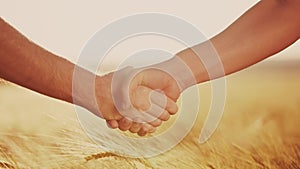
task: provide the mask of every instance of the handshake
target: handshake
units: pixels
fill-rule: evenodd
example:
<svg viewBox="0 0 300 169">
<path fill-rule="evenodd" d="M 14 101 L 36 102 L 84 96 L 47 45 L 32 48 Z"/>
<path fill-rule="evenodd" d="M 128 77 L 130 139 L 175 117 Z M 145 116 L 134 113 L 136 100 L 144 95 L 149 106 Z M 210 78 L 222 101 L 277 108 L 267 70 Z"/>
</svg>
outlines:
<svg viewBox="0 0 300 169">
<path fill-rule="evenodd" d="M 299 11 L 300 1 L 277 2 L 269 1 L 262 1 L 250 9 L 221 33 L 208 40 L 182 51 L 170 60 L 154 65 L 141 68 L 127 68 L 102 76 L 97 76 L 50 52 L 33 43 L 6 22 L 0 16 L 0 77 L 11 82 L 48 96 L 81 106 L 107 121 L 108 126 L 112 128 L 118 128 L 123 131 L 128 130 L 141 136 L 154 132 L 156 127 L 160 126 L 162 122 L 167 120 L 178 111 L 176 102 L 181 92 L 192 85 L 225 76 L 243 69 L 261 61 L 284 49 L 298 40 L 300 36 L 299 27 Z M 74 80 L 74 70 L 76 75 Z"/>
<path fill-rule="evenodd" d="M 86 98 L 80 99 L 79 105 L 83 106 L 96 115 L 106 120 L 108 127 L 113 128 L 118 128 L 123 131 L 127 131 L 128 130 L 133 133 L 137 133 L 139 136 L 143 136 L 149 133 L 153 133 L 157 127 L 161 125 L 163 121 L 167 121 L 171 115 L 177 114 L 178 108 L 176 102 L 182 91 L 191 86 L 197 83 L 193 73 L 189 67 L 179 56 L 176 56 L 171 59 L 161 63 L 140 68 L 127 67 L 112 73 L 107 74 L 103 76 L 96 76 L 95 83 L 94 99 L 86 94 L 81 94 L 81 96 L 89 97 L 91 99 Z M 89 94 L 93 92 L 85 92 Z M 79 91 L 79 89 L 74 91 Z"/>
</svg>

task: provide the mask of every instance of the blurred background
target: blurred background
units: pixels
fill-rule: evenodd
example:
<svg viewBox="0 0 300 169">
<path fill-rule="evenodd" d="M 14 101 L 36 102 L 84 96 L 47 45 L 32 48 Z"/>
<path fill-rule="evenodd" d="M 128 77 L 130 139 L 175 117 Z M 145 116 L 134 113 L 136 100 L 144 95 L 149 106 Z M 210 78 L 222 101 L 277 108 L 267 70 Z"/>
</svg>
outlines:
<svg viewBox="0 0 300 169">
<path fill-rule="evenodd" d="M 227 97 L 224 114 L 219 127 L 211 139 L 206 144 L 198 144 L 198 137 L 207 113 L 210 108 L 211 95 L 209 82 L 199 85 L 199 89 L 201 100 L 199 114 L 195 126 L 183 141 L 173 149 L 161 155 L 148 159 L 136 159 L 126 158 L 101 149 L 94 143 L 86 137 L 79 124 L 73 106 L 41 95 L 15 85 L 0 85 L 0 168 L 130 168 L 274 168 L 300 168 L 300 133 L 298 129 L 300 116 L 300 81 L 299 77 L 300 69 L 300 40 L 287 49 L 256 65 L 227 77 Z M 254 0 L 242 1 L 235 0 L 219 1 L 215 0 L 207 1 L 199 0 L 183 1 L 142 1 L 138 0 L 124 1 L 74 1 L 68 0 L 36 1 L 32 0 L 22 1 L 11 0 L 7 1 L 2 0 L 0 7 L 1 17 L 17 29 L 31 40 L 52 52 L 75 62 L 86 42 L 92 35 L 106 25 L 117 19 L 134 14 L 148 12 L 156 12 L 170 14 L 183 19 L 197 27 L 201 32 L 209 38 L 219 33 L 258 1 Z M 111 70 L 123 59 L 137 50 L 148 48 L 158 48 L 175 53 L 186 47 L 171 39 L 157 36 L 144 36 L 129 39 L 115 47 L 108 55 L 102 66 L 104 72 Z M 176 116 L 159 129 L 158 133 L 163 131 L 174 122 Z M 110 141 L 118 141 L 110 137 Z"/>
<path fill-rule="evenodd" d="M 12 0 L 10 1 L 1 1 L 0 11 L 2 17 L 30 39 L 47 49 L 59 55 L 75 61 L 85 43 L 94 33 L 113 21 L 126 16 L 138 13 L 151 12 L 156 12 L 170 14 L 183 19 L 197 27 L 201 32 L 209 38 L 222 31 L 248 9 L 259 1 L 257 0 L 239 1 L 235 0 L 221 1 L 211 0 L 213 1 L 198 1 L 194 0 L 188 1 L 143 1 L 133 0 L 128 2 L 115 0 L 109 1 L 73 1 L 69 0 L 61 1 L 34 1 L 36 0 L 20 1 Z M 286 50 L 271 58 L 273 60 L 299 59 L 300 49 L 300 42 L 298 42 Z M 170 47 L 171 52 L 177 52 L 182 48 L 174 47 Z M 119 57 L 122 57 L 121 52 Z"/>
</svg>

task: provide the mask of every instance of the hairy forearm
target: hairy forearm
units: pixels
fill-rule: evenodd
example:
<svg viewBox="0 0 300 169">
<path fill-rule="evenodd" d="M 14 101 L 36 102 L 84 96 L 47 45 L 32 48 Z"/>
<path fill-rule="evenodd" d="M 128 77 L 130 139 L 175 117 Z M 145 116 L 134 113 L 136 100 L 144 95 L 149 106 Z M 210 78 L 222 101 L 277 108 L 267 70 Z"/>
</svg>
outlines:
<svg viewBox="0 0 300 169">
<path fill-rule="evenodd" d="M 221 74 L 213 75 L 213 78 L 215 78 L 233 73 L 256 63 L 284 49 L 299 39 L 300 35 L 300 22 L 299 18 L 300 14 L 300 0 L 288 0 L 284 1 L 274 0 L 263 0 L 249 10 L 225 30 L 208 41 L 182 51 L 177 54 L 177 57 L 181 58 L 192 70 L 196 78 L 198 83 L 210 80 L 207 71 L 214 71 L 220 65 L 216 63 L 215 65 L 209 65 L 209 67 L 205 67 L 201 59 L 211 57 L 211 52 L 206 51 L 209 42 L 213 45 L 220 58 L 220 60 L 223 65 L 225 74 Z"/>
<path fill-rule="evenodd" d="M 20 33 L 0 18 L 0 28 L 1 32 L 0 37 L 0 77 L 7 80 L 30 89 L 46 95 L 52 97 L 72 103 L 73 102 L 72 91 L 72 78 L 75 65 L 63 58 L 57 56 L 44 49 L 30 41 Z M 83 82 L 85 78 L 91 78 L 95 76 L 93 74 L 83 69 L 79 69 L 80 76 Z M 81 87 L 80 92 L 77 92 L 78 95 L 82 95 L 84 97 L 89 95 L 84 93 L 84 87 Z"/>
</svg>

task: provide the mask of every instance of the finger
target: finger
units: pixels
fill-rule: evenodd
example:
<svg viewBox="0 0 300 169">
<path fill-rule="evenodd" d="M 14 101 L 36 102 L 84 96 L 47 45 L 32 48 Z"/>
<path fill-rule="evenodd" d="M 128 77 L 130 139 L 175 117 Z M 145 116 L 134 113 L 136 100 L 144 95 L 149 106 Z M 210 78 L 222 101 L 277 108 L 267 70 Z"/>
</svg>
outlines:
<svg viewBox="0 0 300 169">
<path fill-rule="evenodd" d="M 163 91 L 153 90 L 150 93 L 150 98 L 151 102 L 156 104 L 163 108 L 166 107 L 167 102 L 167 98 L 166 95 L 163 94 Z"/>
<path fill-rule="evenodd" d="M 111 126 L 109 121 L 107 119 L 106 122 L 107 127 L 112 128 L 112 126 Z"/>
<path fill-rule="evenodd" d="M 142 127 L 140 131 L 139 130 L 137 134 L 140 136 L 145 136 L 147 133 Z"/>
<path fill-rule="evenodd" d="M 129 130 L 132 124 L 132 121 L 124 117 L 123 119 L 122 117 L 122 119 L 118 121 L 119 125 L 119 129 L 123 131 L 125 131 Z"/>
<path fill-rule="evenodd" d="M 136 115 L 133 121 L 132 119 L 133 123 L 147 123 L 153 126 L 153 127 L 157 127 L 161 125 L 162 124 L 162 120 L 159 119 L 150 115 L 150 114 L 144 112 L 140 113 L 142 112 L 136 112 L 141 114 L 137 117 Z"/>
<path fill-rule="evenodd" d="M 132 109 L 131 112 L 133 112 L 135 115 L 128 116 L 128 118 L 133 119 L 132 121 L 136 123 L 148 123 L 154 127 L 158 127 L 159 126 L 162 124 L 162 120 L 158 119 L 160 118 L 155 117 L 150 114 L 146 112 L 141 112 L 134 109 Z"/>
<path fill-rule="evenodd" d="M 133 133 L 137 133 L 141 128 L 142 127 L 142 123 L 139 123 L 133 122 L 129 130 L 129 131 Z"/>
<path fill-rule="evenodd" d="M 139 130 L 137 134 L 140 136 L 144 136 L 148 133 L 150 132 L 154 132 L 155 130 L 155 128 L 150 125 L 145 123 L 146 124 L 143 124 L 142 128 Z"/>
<path fill-rule="evenodd" d="M 122 114 L 120 114 L 120 113 L 115 106 L 113 109 L 112 115 L 113 113 L 113 119 L 115 120 L 119 120 L 123 118 Z"/>
<path fill-rule="evenodd" d="M 136 88 L 131 97 L 132 105 L 127 111 L 123 112 L 123 116 L 127 117 L 130 119 L 138 119 L 141 121 L 132 120 L 135 122 L 141 123 L 144 122 L 148 123 L 154 126 L 155 127 L 161 125 L 161 119 L 165 120 L 169 119 L 169 113 L 163 109 L 156 105 L 152 106 L 150 103 L 150 94 L 153 90 L 147 87 L 143 86 L 140 86 Z M 158 99 L 162 100 L 166 97 L 159 93 L 160 94 L 156 94 Z M 149 110 L 150 108 L 150 113 L 146 110 Z"/>
<path fill-rule="evenodd" d="M 149 133 L 154 133 L 156 131 L 156 127 L 150 126 L 148 132 Z"/>
<path fill-rule="evenodd" d="M 176 103 L 172 100 L 169 98 L 167 98 L 167 103 L 165 109 L 166 110 L 170 113 L 169 114 L 173 115 L 177 113 L 178 111 L 178 107 Z"/>
<path fill-rule="evenodd" d="M 160 122 L 154 121 L 158 118 L 151 116 L 153 115 L 146 113 L 148 112 L 139 111 L 132 107 L 131 108 L 127 110 L 124 114 L 126 118 L 131 119 L 132 119 L 132 121 L 139 123 L 145 123 L 154 122 L 154 124 Z"/>
<path fill-rule="evenodd" d="M 130 109 L 125 112 L 124 113 L 123 115 L 127 118 L 134 122 L 139 123 L 148 123 L 154 127 L 157 127 L 161 125 L 162 124 L 162 120 L 158 118 L 166 119 L 165 120 L 169 119 L 169 115 L 170 116 L 166 111 L 162 113 L 163 115 L 162 117 L 160 113 L 159 115 L 160 117 L 155 117 L 151 115 L 151 114 L 147 112 L 143 112 L 139 111 L 132 107 Z M 152 110 L 158 112 L 164 111 L 164 110 L 158 107 L 158 110 Z M 156 113 L 151 113 L 154 114 Z M 131 120 L 132 119 L 134 120 Z"/>
<path fill-rule="evenodd" d="M 141 120 L 138 119 L 134 121 L 140 121 L 138 122 L 132 122 L 132 124 L 129 130 L 130 132 L 135 133 L 136 133 L 141 130 L 141 129 L 144 125 L 148 130 L 149 133 L 151 133 L 155 131 L 156 130 L 156 126 L 162 125 L 160 124 L 162 123 L 161 120 L 158 119 L 153 122 L 149 123 L 150 124 L 145 123 L 141 123 Z"/>
<path fill-rule="evenodd" d="M 115 129 L 119 127 L 118 124 L 119 123 L 115 120 L 106 120 L 107 126 L 110 128 Z"/>
<path fill-rule="evenodd" d="M 156 119 L 154 120 L 149 122 L 149 124 L 153 126 L 154 127 L 158 127 L 162 124 L 162 120 L 158 119 Z"/>
<path fill-rule="evenodd" d="M 154 103 L 161 107 L 162 108 L 166 110 L 171 114 L 176 114 L 177 110 L 178 112 L 178 107 L 176 103 L 171 99 L 167 97 L 167 96 L 160 92 L 155 90 L 154 90 L 150 93 L 150 97 L 152 104 Z"/>
<path fill-rule="evenodd" d="M 153 91 L 149 88 L 144 86 L 138 86 L 134 91 L 131 96 L 131 102 L 134 108 L 135 108 L 140 111 L 144 111 L 148 110 L 151 104 L 150 101 L 150 92 Z"/>
<path fill-rule="evenodd" d="M 157 104 L 152 104 L 150 108 L 147 112 L 149 114 L 155 117 L 160 119 L 161 120 L 166 121 L 170 118 L 170 114 L 165 110 L 159 106 L 155 105 Z"/>
</svg>

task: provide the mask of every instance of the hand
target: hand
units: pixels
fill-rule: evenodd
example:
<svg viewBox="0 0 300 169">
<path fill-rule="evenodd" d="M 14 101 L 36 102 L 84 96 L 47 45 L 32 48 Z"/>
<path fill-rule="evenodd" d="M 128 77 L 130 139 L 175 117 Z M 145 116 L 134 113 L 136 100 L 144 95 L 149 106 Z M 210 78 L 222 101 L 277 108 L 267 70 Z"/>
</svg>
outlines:
<svg viewBox="0 0 300 169">
<path fill-rule="evenodd" d="M 141 72 L 136 76 L 133 79 L 130 84 L 129 91 L 123 90 L 120 88 L 115 89 L 115 93 L 119 93 L 124 96 L 128 91 L 130 96 L 130 100 L 122 99 L 121 98 L 120 103 L 124 103 L 128 102 L 138 111 L 133 111 L 137 117 L 141 116 L 150 117 L 151 121 L 147 121 L 147 123 L 141 119 L 135 119 L 132 117 L 120 113 L 116 106 L 116 99 L 114 103 L 112 83 L 115 73 L 110 73 L 101 77 L 96 75 L 95 84 L 95 90 L 96 100 L 93 96 L 91 88 L 92 86 L 89 82 L 93 77 L 86 78 L 90 75 L 85 74 L 79 77 L 85 77 L 85 83 L 78 83 L 83 85 L 79 93 L 82 103 L 81 105 L 100 117 L 105 119 L 111 128 L 118 128 L 123 131 L 129 130 L 134 133 L 137 133 L 142 136 L 149 132 L 154 132 L 157 126 L 161 125 L 162 121 L 168 120 L 171 114 L 175 114 L 177 111 L 177 106 L 172 99 L 176 100 L 180 94 L 176 94 L 176 92 L 171 92 L 176 86 L 171 85 L 171 78 L 164 72 L 156 70 L 146 70 Z M 159 117 L 146 113 L 151 105 L 150 95 L 154 93 L 160 100 L 153 100 L 162 108 L 159 108 L 158 113 L 160 113 Z M 165 92 L 173 98 L 171 99 L 166 97 L 161 93 L 152 89 L 159 89 Z M 153 83 L 152 78 L 157 82 L 158 82 L 158 79 L 164 79 L 160 83 Z M 163 104 L 163 99 L 160 98 L 166 98 L 166 105 Z M 116 83 L 124 86 L 124 81 Z M 126 79 L 127 77 L 125 73 L 121 76 Z M 156 111 L 151 112 L 157 113 Z"/>
<path fill-rule="evenodd" d="M 147 112 L 151 106 L 151 101 L 156 102 L 164 111 L 158 116 L 154 114 L 160 112 L 150 112 L 150 116 L 151 114 L 156 119 L 148 124 L 135 121 L 127 117 L 123 117 L 122 119 L 118 120 L 107 120 L 108 125 L 114 128 L 118 127 L 123 131 L 129 130 L 133 133 L 138 133 L 141 137 L 149 132 L 155 131 L 155 127 L 159 126 L 161 123 L 161 121 L 165 121 L 169 119 L 171 114 L 175 114 L 178 110 L 177 106 L 175 103 L 178 98 L 180 94 L 179 88 L 175 80 L 168 74 L 163 71 L 156 69 L 145 69 L 140 72 L 135 76 L 133 77 L 128 89 L 129 89 L 130 101 L 133 106 L 138 109 L 142 111 L 136 114 L 139 114 L 143 112 Z M 166 103 L 163 103 L 161 95 L 165 94 L 167 96 Z M 120 78 L 127 76 L 126 78 L 129 78 L 128 73 L 121 73 Z M 157 96 L 151 100 L 151 94 Z M 164 94 L 159 93 L 155 90 L 158 90 Z M 119 70 L 123 72 L 127 70 L 125 70 Z M 108 75 L 112 77 L 112 74 Z"/>
</svg>

